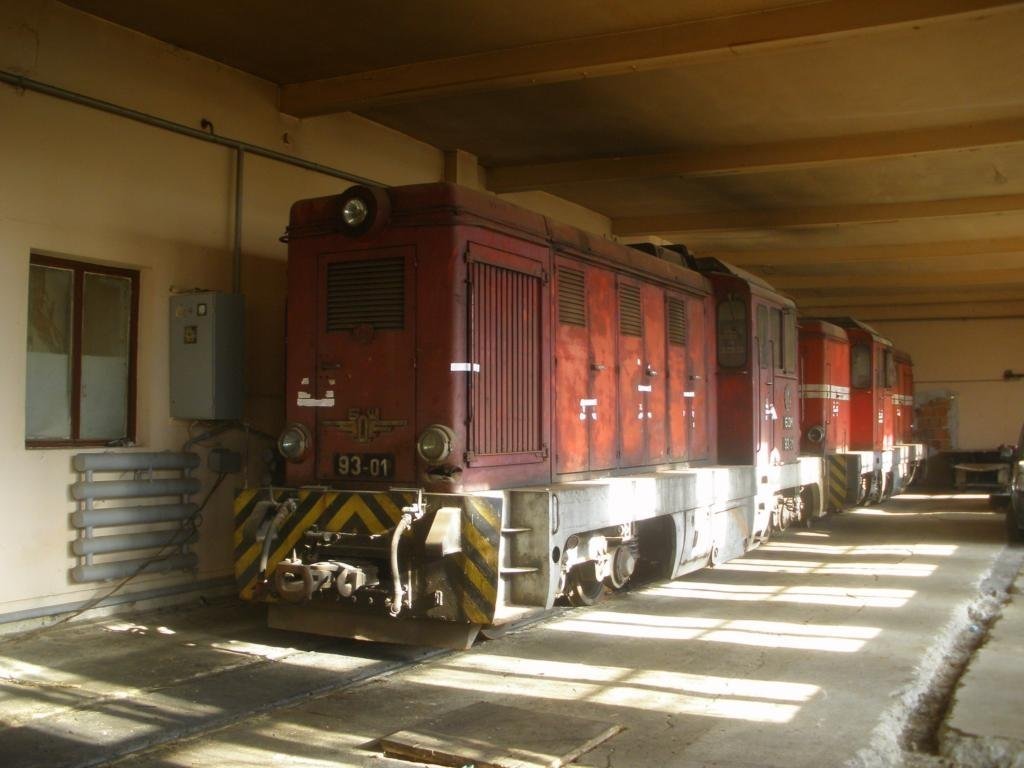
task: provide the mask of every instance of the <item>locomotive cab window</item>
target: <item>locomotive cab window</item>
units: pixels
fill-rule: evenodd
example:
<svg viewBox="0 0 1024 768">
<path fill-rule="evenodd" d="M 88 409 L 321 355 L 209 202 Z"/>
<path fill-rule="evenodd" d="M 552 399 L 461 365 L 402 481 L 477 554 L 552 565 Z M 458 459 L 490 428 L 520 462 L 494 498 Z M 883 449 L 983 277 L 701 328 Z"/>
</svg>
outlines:
<svg viewBox="0 0 1024 768">
<path fill-rule="evenodd" d="M 856 344 L 851 347 L 851 383 L 852 387 L 860 389 L 867 389 L 871 387 L 871 349 L 868 345 L 862 344 Z"/>
<path fill-rule="evenodd" d="M 771 354 L 771 349 L 769 325 L 769 317 L 768 308 L 762 304 L 757 307 L 757 337 L 759 366 L 762 368 L 768 368 Z"/>
<path fill-rule="evenodd" d="M 796 373 L 798 340 L 796 320 L 796 313 L 792 310 L 787 310 L 783 312 L 783 322 L 782 327 L 783 339 L 782 350 L 783 354 L 782 369 L 787 373 Z"/>
<path fill-rule="evenodd" d="M 885 350 L 884 355 L 884 365 L 882 366 L 885 378 L 883 386 L 891 388 L 895 386 L 897 378 L 896 373 L 896 368 L 894 356 L 892 350 Z"/>
<path fill-rule="evenodd" d="M 27 345 L 25 442 L 28 447 L 57 447 L 80 444 L 98 445 L 135 440 L 135 372 L 136 368 L 138 272 L 33 255 L 30 262 Z"/>
<path fill-rule="evenodd" d="M 783 314 L 781 310 L 777 308 L 770 308 L 770 334 L 769 341 L 771 348 L 771 355 L 773 366 L 776 370 L 781 370 L 783 366 L 783 345 L 782 341 L 784 337 L 783 328 Z"/>
<path fill-rule="evenodd" d="M 748 329 L 747 308 L 745 302 L 741 298 L 730 296 L 719 302 L 717 313 L 717 353 L 719 366 L 726 368 L 739 368 L 745 365 L 747 361 L 747 343 Z"/>
</svg>

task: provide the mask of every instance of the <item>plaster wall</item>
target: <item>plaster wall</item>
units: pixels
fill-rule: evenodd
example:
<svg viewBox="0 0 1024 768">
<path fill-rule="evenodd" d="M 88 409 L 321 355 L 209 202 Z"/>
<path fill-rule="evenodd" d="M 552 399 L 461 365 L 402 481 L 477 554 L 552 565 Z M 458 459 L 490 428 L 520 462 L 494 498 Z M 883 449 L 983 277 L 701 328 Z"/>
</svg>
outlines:
<svg viewBox="0 0 1024 768">
<path fill-rule="evenodd" d="M 967 450 L 991 448 L 1016 441 L 1024 418 L 1024 380 L 1003 380 L 1003 370 L 1024 371 L 1024 318 L 893 322 L 873 321 L 872 325 L 882 334 L 892 339 L 896 347 L 906 351 L 913 357 L 916 394 L 946 390 L 954 394 L 956 399 L 957 427 L 953 448 Z"/>
<path fill-rule="evenodd" d="M 0 562 L 0 615 L 81 601 L 106 592 L 112 585 L 77 585 L 70 580 L 73 503 L 67 487 L 77 478 L 69 465 L 74 449 L 26 449 L 24 442 L 29 258 L 33 252 L 140 270 L 137 445 L 144 450 L 178 450 L 187 438 L 187 423 L 168 418 L 168 296 L 171 291 L 194 288 L 230 290 L 235 155 L 233 151 L 41 95 L 0 85 L 0 320 L 5 331 L 0 339 L 0 480 L 6 492 L 0 522 L 8 534 Z M 275 85 L 46 0 L 7 0 L 0 9 L 0 69 L 192 126 L 206 118 L 217 133 L 308 159 L 389 185 L 435 181 L 444 177 L 442 151 L 350 114 L 298 121 L 278 113 Z M 276 435 L 283 411 L 285 246 L 278 241 L 294 200 L 340 192 L 347 182 L 247 155 L 243 188 L 243 289 L 247 302 L 247 419 L 257 428 Z M 243 478 L 231 477 L 209 501 L 198 545 L 199 573 L 139 577 L 123 590 L 128 593 L 228 576 L 231 571 L 231 486 L 260 480 L 253 471 Z M 531 196 L 531 206 L 607 234 L 607 219 L 547 196 Z M 233 434 L 219 443 L 257 455 L 267 443 Z M 211 487 L 212 477 L 203 471 L 203 494 Z"/>
</svg>

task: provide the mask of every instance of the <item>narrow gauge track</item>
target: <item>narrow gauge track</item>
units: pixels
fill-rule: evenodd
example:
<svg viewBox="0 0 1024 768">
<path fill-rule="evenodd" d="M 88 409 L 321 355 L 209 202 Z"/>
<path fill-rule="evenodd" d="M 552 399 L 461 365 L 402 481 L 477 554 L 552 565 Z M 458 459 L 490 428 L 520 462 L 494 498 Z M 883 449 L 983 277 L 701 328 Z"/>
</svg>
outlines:
<svg viewBox="0 0 1024 768">
<path fill-rule="evenodd" d="M 126 762 L 142 752 L 201 737 L 249 718 L 284 708 L 451 654 L 448 650 L 404 647 L 318 637 L 312 638 L 255 628 L 264 619 L 251 616 L 241 622 L 221 605 L 227 617 L 218 625 L 216 611 L 201 609 L 201 616 L 179 618 L 167 611 L 128 623 L 116 619 L 82 626 L 72 625 L 21 643 L 17 637 L 0 641 L 0 738 L 6 768 L 53 767 L 82 768 Z M 194 625 L 179 629 L 179 620 Z"/>
</svg>

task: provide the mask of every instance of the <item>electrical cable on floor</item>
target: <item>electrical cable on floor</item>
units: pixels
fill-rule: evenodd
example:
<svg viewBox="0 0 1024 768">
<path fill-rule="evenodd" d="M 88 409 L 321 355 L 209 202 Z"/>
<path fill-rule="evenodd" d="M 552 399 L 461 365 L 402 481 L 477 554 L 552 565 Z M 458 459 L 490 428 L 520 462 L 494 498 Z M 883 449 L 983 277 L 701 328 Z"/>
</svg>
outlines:
<svg viewBox="0 0 1024 768">
<path fill-rule="evenodd" d="M 110 590 L 89 600 L 86 604 L 52 623 L 18 635 L 8 640 L 0 641 L 0 645 L 7 645 L 17 643 L 68 622 L 97 606 L 117 593 L 154 563 L 166 558 L 169 554 L 169 549 L 179 547 L 194 532 L 198 531 L 203 521 L 201 513 L 227 475 L 226 473 L 220 473 L 194 514 L 180 523 L 171 540 L 165 544 L 153 555 L 142 562 L 136 570 L 124 578 Z M 179 540 L 178 533 L 185 534 Z"/>
</svg>

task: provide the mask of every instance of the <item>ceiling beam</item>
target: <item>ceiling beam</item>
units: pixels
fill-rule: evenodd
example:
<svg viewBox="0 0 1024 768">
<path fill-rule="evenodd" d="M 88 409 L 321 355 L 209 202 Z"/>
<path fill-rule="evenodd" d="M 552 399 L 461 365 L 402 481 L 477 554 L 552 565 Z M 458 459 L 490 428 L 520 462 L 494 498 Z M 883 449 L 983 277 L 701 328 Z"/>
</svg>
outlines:
<svg viewBox="0 0 1024 768">
<path fill-rule="evenodd" d="M 835 275 L 772 276 L 768 279 L 774 287 L 782 292 L 827 289 L 884 288 L 889 289 L 952 288 L 992 286 L 1007 287 L 1015 286 L 1024 288 L 1024 269 L 992 269 L 988 270 L 971 270 L 940 272 L 923 271 L 877 274 Z"/>
<path fill-rule="evenodd" d="M 850 264 L 870 262 L 892 262 L 952 257 L 964 257 L 1019 253 L 1024 254 L 1024 237 L 1018 238 L 991 238 L 987 239 L 861 246 L 781 249 L 727 250 L 712 246 L 696 249 L 698 255 L 716 257 L 723 261 L 742 267 L 775 267 L 798 266 L 809 264 Z"/>
<path fill-rule="evenodd" d="M 281 90 L 281 110 L 299 118 L 447 95 L 514 88 L 675 67 L 698 56 L 733 55 L 747 49 L 784 46 L 813 39 L 820 40 L 893 25 L 920 24 L 936 18 L 983 12 L 1018 4 L 1009 0 L 888 0 L 879 3 L 860 0 L 822 0 L 747 13 L 593 36 L 550 41 L 521 47 L 421 62 L 287 85 Z"/>
<path fill-rule="evenodd" d="M 918 320 L 1008 318 L 1024 318 L 1024 300 L 1019 301 L 980 303 L 958 302 L 931 304 L 876 306 L 861 305 L 855 302 L 829 307 L 797 305 L 801 314 L 808 317 L 823 316 L 854 316 L 866 322 L 885 320 Z"/>
<path fill-rule="evenodd" d="M 619 218 L 613 220 L 613 233 L 620 236 L 659 235 L 666 236 L 689 232 L 749 230 L 897 221 L 913 219 L 1012 212 L 1024 210 L 1024 194 L 892 203 L 864 204 L 793 208 L 701 212 Z"/>
<path fill-rule="evenodd" d="M 788 293 L 801 308 L 808 307 L 837 314 L 837 308 L 849 306 L 865 307 L 870 306 L 911 306 L 919 304 L 929 305 L 959 303 L 1024 302 L 1024 287 L 1016 290 L 965 290 L 961 289 L 946 291 L 931 289 L 927 291 L 909 291 L 905 288 L 883 293 L 877 290 L 867 293 L 844 291 L 819 292 L 811 291 L 792 291 Z"/>
<path fill-rule="evenodd" d="M 537 164 L 491 166 L 488 170 L 488 188 L 498 193 L 545 188 L 560 184 L 619 181 L 632 179 L 689 176 L 714 176 L 831 166 L 844 163 L 1010 144 L 1024 141 L 1024 119 L 1017 118 L 911 130 L 809 139 L 754 145 L 711 146 L 664 154 L 588 159 Z"/>
</svg>

